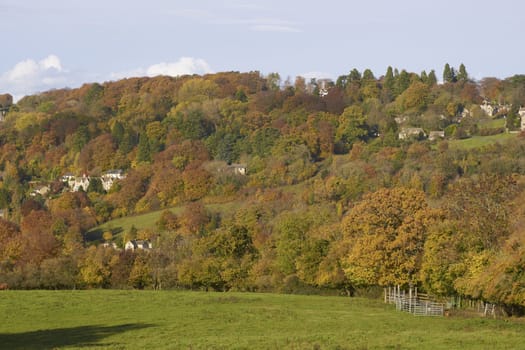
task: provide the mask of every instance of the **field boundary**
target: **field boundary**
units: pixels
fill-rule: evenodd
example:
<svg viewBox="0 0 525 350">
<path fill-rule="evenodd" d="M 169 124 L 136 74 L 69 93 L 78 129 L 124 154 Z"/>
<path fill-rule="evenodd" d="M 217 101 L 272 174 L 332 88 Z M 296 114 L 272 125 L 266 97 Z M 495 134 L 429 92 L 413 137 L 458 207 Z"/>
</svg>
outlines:
<svg viewBox="0 0 525 350">
<path fill-rule="evenodd" d="M 415 316 L 444 316 L 445 312 L 445 303 L 435 301 L 432 297 L 427 294 L 420 293 L 418 294 L 417 289 L 410 288 L 409 291 L 401 290 L 399 286 L 395 287 L 391 287 L 385 288 L 385 303 L 394 304 L 397 310 L 407 312 L 412 314 Z"/>
</svg>

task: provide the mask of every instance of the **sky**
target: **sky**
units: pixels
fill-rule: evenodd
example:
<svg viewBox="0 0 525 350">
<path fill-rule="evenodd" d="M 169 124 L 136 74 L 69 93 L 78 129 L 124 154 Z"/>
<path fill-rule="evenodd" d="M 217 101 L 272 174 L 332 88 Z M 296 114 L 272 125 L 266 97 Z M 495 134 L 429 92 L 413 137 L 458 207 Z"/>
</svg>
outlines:
<svg viewBox="0 0 525 350">
<path fill-rule="evenodd" d="M 361 71 L 368 68 L 378 77 L 384 74 L 388 66 L 417 73 L 434 69 L 439 78 L 446 62 L 455 68 L 464 63 L 471 78 L 479 79 L 486 77 L 504 78 L 525 72 L 525 46 L 522 39 L 525 0 L 368 0 L 364 1 L 348 0 L 149 0 L 0 0 L 0 29 L 3 44 L 0 49 L 0 93 L 10 93 L 17 99 L 29 94 L 65 87 L 75 88 L 89 82 L 103 82 L 138 76 L 201 74 L 225 71 L 258 71 L 265 75 L 274 72 L 279 73 L 283 81 L 297 76 L 335 79 L 355 68 Z"/>
</svg>

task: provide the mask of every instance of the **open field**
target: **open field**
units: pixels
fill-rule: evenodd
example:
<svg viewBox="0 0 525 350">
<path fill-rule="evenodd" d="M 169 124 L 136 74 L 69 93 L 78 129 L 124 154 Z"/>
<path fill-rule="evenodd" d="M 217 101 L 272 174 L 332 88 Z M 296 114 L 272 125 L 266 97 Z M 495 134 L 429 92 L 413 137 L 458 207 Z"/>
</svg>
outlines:
<svg viewBox="0 0 525 350">
<path fill-rule="evenodd" d="M 470 138 L 459 140 L 452 140 L 448 141 L 450 148 L 461 149 L 470 149 L 477 148 L 496 143 L 502 143 L 506 142 L 511 139 L 516 138 L 518 134 L 504 133 L 495 135 L 487 136 L 474 136 Z"/>
<path fill-rule="evenodd" d="M 163 209 L 142 214 L 124 217 L 112 220 L 98 226 L 87 232 L 86 237 L 88 241 L 100 240 L 104 231 L 111 231 L 113 234 L 113 239 L 117 241 L 121 233 L 129 231 L 133 225 L 137 230 L 148 229 L 156 229 L 156 223 L 159 219 L 162 213 L 165 209 Z M 242 204 L 236 200 L 232 202 L 215 204 L 207 204 L 206 207 L 209 211 L 214 212 L 228 213 L 237 209 Z M 167 209 L 178 215 L 184 210 L 184 206 L 180 206 Z"/>
<path fill-rule="evenodd" d="M 488 349 L 521 349 L 525 341 L 525 324 L 518 320 L 498 320 L 475 318 L 423 318 L 395 311 L 394 307 L 378 301 L 358 298 L 236 293 L 215 293 L 168 291 L 135 291 L 94 290 L 90 291 L 6 291 L 0 293 L 0 312 L 2 319 L 0 326 L 0 349 L 83 349 L 87 348 L 108 349 Z"/>
</svg>

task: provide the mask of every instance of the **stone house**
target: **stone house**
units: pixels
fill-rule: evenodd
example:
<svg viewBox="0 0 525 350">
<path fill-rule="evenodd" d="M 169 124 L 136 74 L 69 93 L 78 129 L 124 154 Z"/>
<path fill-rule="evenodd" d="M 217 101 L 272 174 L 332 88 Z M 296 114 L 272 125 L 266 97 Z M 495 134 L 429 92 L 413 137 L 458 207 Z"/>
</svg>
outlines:
<svg viewBox="0 0 525 350">
<path fill-rule="evenodd" d="M 434 141 L 436 140 L 445 138 L 445 132 L 443 131 L 430 131 L 429 134 L 428 138 L 430 141 Z"/>
<path fill-rule="evenodd" d="M 105 191 L 109 191 L 113 185 L 115 181 L 120 180 L 125 178 L 125 174 L 124 176 L 122 169 L 113 169 L 115 170 L 111 170 L 104 172 L 100 178 L 103 187 Z"/>
<path fill-rule="evenodd" d="M 228 166 L 228 169 L 232 172 L 237 175 L 243 175 L 243 176 L 247 175 L 247 166 L 244 164 L 232 164 Z"/>
<path fill-rule="evenodd" d="M 398 135 L 399 140 L 404 140 L 412 138 L 418 139 L 426 137 L 426 135 L 423 129 L 422 128 L 412 127 L 408 127 L 406 128 L 402 128 Z"/>
</svg>

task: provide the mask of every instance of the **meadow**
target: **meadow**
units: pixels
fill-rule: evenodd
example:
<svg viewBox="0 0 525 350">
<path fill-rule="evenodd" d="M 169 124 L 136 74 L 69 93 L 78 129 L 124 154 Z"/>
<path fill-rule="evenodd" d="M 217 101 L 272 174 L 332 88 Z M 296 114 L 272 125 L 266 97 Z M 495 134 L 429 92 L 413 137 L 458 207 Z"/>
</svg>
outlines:
<svg viewBox="0 0 525 350">
<path fill-rule="evenodd" d="M 360 298 L 248 293 L 214 293 L 179 291 L 139 291 L 91 290 L 85 291 L 0 291 L 0 349 L 83 349 L 87 348 L 106 349 L 458 349 L 518 349 L 525 343 L 525 324 L 516 319 L 500 320 L 454 316 L 434 318 L 418 317 L 396 311 L 393 306 L 384 304 L 380 301 Z"/>
</svg>

